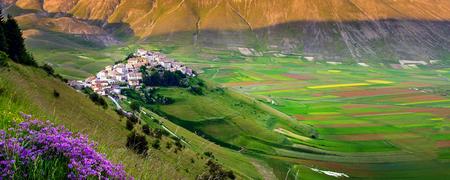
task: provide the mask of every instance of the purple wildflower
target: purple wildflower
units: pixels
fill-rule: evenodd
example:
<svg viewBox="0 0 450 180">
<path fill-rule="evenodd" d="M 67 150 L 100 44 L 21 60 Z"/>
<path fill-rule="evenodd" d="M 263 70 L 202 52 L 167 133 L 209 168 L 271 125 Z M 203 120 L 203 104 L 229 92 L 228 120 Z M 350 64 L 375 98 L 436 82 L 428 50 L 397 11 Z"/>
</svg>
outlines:
<svg viewBox="0 0 450 180">
<path fill-rule="evenodd" d="M 67 167 L 71 170 L 67 176 L 70 179 L 86 179 L 89 177 L 96 177 L 100 179 L 126 179 L 126 174 L 121 165 L 116 165 L 107 160 L 105 156 L 95 151 L 96 146 L 94 142 L 88 140 L 87 136 L 78 133 L 74 134 L 62 126 L 56 126 L 48 121 L 44 122 L 36 119 L 32 119 L 31 115 L 22 114 L 26 120 L 16 126 L 18 127 L 10 128 L 8 132 L 13 132 L 14 136 L 6 134 L 5 131 L 0 131 L 0 179 L 14 176 L 14 165 L 16 159 L 24 165 L 31 163 L 38 158 L 45 159 L 49 159 L 57 157 L 63 157 L 68 159 Z"/>
</svg>

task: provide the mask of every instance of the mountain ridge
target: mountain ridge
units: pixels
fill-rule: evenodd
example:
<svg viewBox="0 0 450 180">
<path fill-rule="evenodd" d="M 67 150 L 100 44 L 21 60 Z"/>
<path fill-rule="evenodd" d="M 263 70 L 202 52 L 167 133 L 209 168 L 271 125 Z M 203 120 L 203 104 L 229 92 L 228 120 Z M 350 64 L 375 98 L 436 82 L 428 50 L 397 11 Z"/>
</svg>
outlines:
<svg viewBox="0 0 450 180">
<path fill-rule="evenodd" d="M 349 58 L 362 59 L 374 58 L 395 59 L 447 59 L 450 47 L 449 31 L 450 27 L 450 2 L 443 0 L 422 0 L 418 1 L 404 0 L 393 1 L 333 0 L 329 1 L 291 0 L 281 2 L 272 0 L 257 1 L 251 0 L 218 1 L 204 0 L 140 0 L 136 1 L 124 0 L 102 0 L 98 1 L 86 0 L 19 0 L 15 1 L 7 0 L 0 0 L 3 5 L 13 5 L 23 9 L 32 9 L 43 16 L 58 17 L 65 16 L 96 25 L 107 30 L 112 34 L 122 31 L 125 26 L 126 37 L 134 37 L 151 41 L 162 37 L 161 41 L 172 41 L 204 46 L 210 45 L 213 40 L 213 45 L 224 48 L 228 48 L 237 46 L 248 47 L 257 45 L 263 49 L 276 50 L 288 53 L 301 53 L 312 55 L 317 54 L 318 58 L 341 59 Z M 120 24 L 119 28 L 107 24 Z M 336 44 L 334 49 L 329 47 L 329 44 Z M 389 56 L 381 53 L 387 49 Z"/>
</svg>

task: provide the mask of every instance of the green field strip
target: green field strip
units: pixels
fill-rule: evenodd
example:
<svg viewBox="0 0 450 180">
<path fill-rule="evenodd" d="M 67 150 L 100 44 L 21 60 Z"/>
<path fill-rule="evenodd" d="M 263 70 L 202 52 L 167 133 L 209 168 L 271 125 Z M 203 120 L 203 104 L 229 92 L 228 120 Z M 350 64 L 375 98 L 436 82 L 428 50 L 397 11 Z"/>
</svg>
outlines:
<svg viewBox="0 0 450 180">
<path fill-rule="evenodd" d="M 450 132 L 446 134 L 435 134 L 430 137 L 434 140 L 450 140 Z"/>
<path fill-rule="evenodd" d="M 411 114 L 415 114 L 412 112 L 382 112 L 384 113 L 379 112 L 381 113 L 371 114 L 367 114 L 357 115 L 353 115 L 353 117 L 372 117 L 387 116 L 403 115 Z"/>
<path fill-rule="evenodd" d="M 299 145 L 303 145 L 320 149 L 325 150 L 337 152 L 359 152 L 357 153 L 365 152 L 372 153 L 377 152 L 381 153 L 382 152 L 387 152 L 398 151 L 399 149 L 395 146 L 385 140 L 380 140 L 358 141 L 343 141 L 323 140 L 326 139 L 332 139 L 327 136 L 321 136 L 322 139 L 318 140 L 306 141 L 301 141 L 297 139 L 290 139 L 295 143 Z"/>
<path fill-rule="evenodd" d="M 332 119 L 334 120 L 310 120 L 300 121 L 303 123 L 314 125 L 326 125 L 343 124 L 362 124 L 367 123 L 367 121 L 356 119 L 350 119 L 346 117 L 341 117 L 344 119 L 340 120 Z M 307 120 L 307 117 L 306 118 Z"/>
<path fill-rule="evenodd" d="M 438 153 L 439 159 L 448 160 L 450 159 L 450 147 L 448 148 L 443 148 L 439 149 Z"/>
<path fill-rule="evenodd" d="M 320 134 L 325 135 L 337 135 L 364 134 L 373 134 L 392 133 L 396 133 L 407 132 L 401 128 L 397 128 L 389 126 L 384 126 L 382 127 L 377 127 L 351 128 L 319 128 L 317 129 Z"/>
<path fill-rule="evenodd" d="M 428 113 L 416 113 L 410 112 L 412 113 L 397 113 L 389 115 L 385 115 L 381 117 L 377 116 L 370 116 L 358 117 L 358 119 L 367 120 L 379 121 L 382 122 L 397 121 L 402 122 L 400 121 L 410 122 L 414 120 L 419 121 L 421 121 L 421 123 L 427 122 L 433 123 L 434 122 L 428 119 L 430 119 L 436 116 L 433 115 Z"/>
<path fill-rule="evenodd" d="M 277 152 L 282 156 L 283 156 L 291 158 L 303 159 L 316 160 L 320 160 L 329 162 L 352 163 L 391 163 L 404 162 L 419 161 L 421 160 L 413 155 L 406 154 L 398 155 L 400 154 L 393 155 L 385 154 L 387 155 L 382 155 L 374 156 L 370 155 L 364 156 L 341 156 L 321 155 L 317 155 L 300 152 L 290 150 L 282 149 L 276 149 Z"/>
</svg>

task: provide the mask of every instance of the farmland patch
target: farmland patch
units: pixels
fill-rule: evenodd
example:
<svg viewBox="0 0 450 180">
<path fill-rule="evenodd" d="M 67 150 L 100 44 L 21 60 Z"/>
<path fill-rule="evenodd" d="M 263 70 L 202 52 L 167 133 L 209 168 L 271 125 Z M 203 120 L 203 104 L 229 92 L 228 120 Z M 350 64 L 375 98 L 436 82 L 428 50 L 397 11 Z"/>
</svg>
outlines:
<svg viewBox="0 0 450 180">
<path fill-rule="evenodd" d="M 436 147 L 441 148 L 449 148 L 450 146 L 450 140 L 445 140 L 441 141 L 437 141 L 436 143 Z"/>
<path fill-rule="evenodd" d="M 282 75 L 292 79 L 301 80 L 309 80 L 313 79 L 313 77 L 309 75 L 292 74 L 291 74 L 284 74 Z"/>
<path fill-rule="evenodd" d="M 393 95 L 398 94 L 406 94 L 417 93 L 417 92 L 412 90 L 399 88 L 377 88 L 377 89 L 357 90 L 352 91 L 348 91 L 333 93 L 336 95 L 342 97 L 353 97 L 372 96 Z"/>
</svg>

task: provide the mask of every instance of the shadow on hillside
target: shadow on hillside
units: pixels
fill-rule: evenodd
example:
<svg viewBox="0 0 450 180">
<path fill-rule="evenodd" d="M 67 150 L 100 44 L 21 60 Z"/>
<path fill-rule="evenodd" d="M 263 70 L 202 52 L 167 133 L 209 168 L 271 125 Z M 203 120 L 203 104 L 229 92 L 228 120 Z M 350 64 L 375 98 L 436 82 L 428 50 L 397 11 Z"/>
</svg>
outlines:
<svg viewBox="0 0 450 180">
<path fill-rule="evenodd" d="M 91 34 L 87 33 L 75 34 L 74 33 L 66 34 L 66 40 L 74 40 L 73 38 L 67 37 L 68 36 L 72 36 L 81 40 L 75 40 L 76 41 L 84 40 L 87 47 L 106 47 L 112 45 L 116 45 L 130 39 L 130 37 L 134 37 L 134 33 L 127 23 L 107 23 L 101 20 L 93 20 L 79 19 L 68 13 L 50 13 L 44 12 L 37 10 L 33 10 L 23 9 L 14 5 L 11 5 L 5 8 L 5 13 L 15 16 L 30 14 L 34 14 L 38 17 L 53 18 L 69 17 L 76 21 L 100 28 L 106 31 L 108 33 L 100 34 Z M 62 34 L 57 32 L 46 29 L 39 29 L 44 31 L 48 31 L 54 34 Z M 32 25 L 28 28 L 39 28 L 40 27 Z M 31 23 L 37 23 L 36 21 Z M 25 28 L 27 29 L 26 25 Z"/>
<path fill-rule="evenodd" d="M 423 60 L 436 59 L 445 60 L 449 59 L 450 39 L 450 21 L 431 21 L 409 20 L 385 19 L 386 20 L 368 21 L 332 22 L 314 21 L 301 21 L 282 24 L 251 30 L 241 30 L 237 31 L 231 30 L 213 30 L 187 31 L 147 37 L 145 42 L 164 42 L 169 43 L 195 45 L 201 47 L 209 47 L 230 49 L 238 47 L 250 47 L 264 51 L 277 51 L 287 53 L 302 53 L 308 56 L 313 56 L 317 59 L 341 60 L 350 58 L 366 60 L 377 59 L 388 61 L 392 61 L 400 59 L 412 59 Z"/>
<path fill-rule="evenodd" d="M 390 62 L 394 62 L 399 59 L 426 60 L 434 59 L 439 60 L 450 60 L 450 21 L 441 21 L 398 19 L 383 19 L 385 20 L 336 22 L 332 21 L 298 21 L 254 29 L 250 28 L 242 30 L 198 30 L 194 29 L 181 31 L 167 32 L 167 34 L 150 36 L 136 43 L 161 43 L 200 47 L 230 49 L 234 50 L 238 47 L 249 47 L 261 51 L 268 52 L 272 51 L 286 53 L 298 53 L 318 59 L 337 60 L 355 59 L 364 60 L 380 60 Z M 40 16 L 51 17 L 70 17 L 106 30 L 109 34 L 105 36 L 99 35 L 88 35 L 84 34 L 74 35 L 86 40 L 107 46 L 138 39 L 128 23 L 116 23 L 112 24 L 101 20 L 81 20 L 66 13 L 49 13 L 26 10 L 13 6 L 16 15 L 23 13 L 36 13 Z"/>
</svg>

